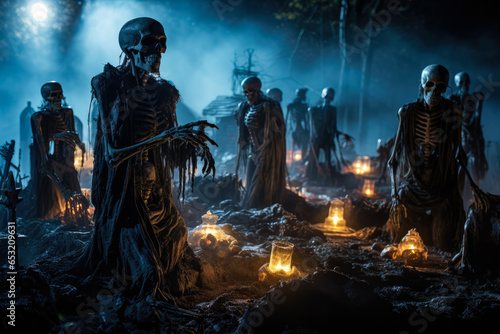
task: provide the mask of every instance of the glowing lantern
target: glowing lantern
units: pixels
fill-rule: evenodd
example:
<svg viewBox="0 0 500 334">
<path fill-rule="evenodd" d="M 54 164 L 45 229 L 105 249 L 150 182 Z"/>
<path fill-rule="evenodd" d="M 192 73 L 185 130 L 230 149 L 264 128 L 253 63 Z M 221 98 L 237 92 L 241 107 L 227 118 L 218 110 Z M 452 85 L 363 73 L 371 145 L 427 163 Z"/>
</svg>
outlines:
<svg viewBox="0 0 500 334">
<path fill-rule="evenodd" d="M 355 174 L 360 175 L 367 174 L 371 172 L 371 161 L 370 157 L 366 156 L 362 157 L 356 157 L 351 167 L 351 169 Z"/>
<path fill-rule="evenodd" d="M 341 199 L 337 199 L 330 202 L 329 215 L 325 220 L 324 224 L 326 229 L 337 230 L 341 231 L 346 229 L 346 223 L 343 218 L 344 212 L 344 203 Z"/>
<path fill-rule="evenodd" d="M 293 159 L 294 161 L 298 161 L 302 160 L 302 155 L 301 151 L 295 151 L 293 154 Z"/>
<path fill-rule="evenodd" d="M 362 191 L 363 194 L 369 197 L 374 195 L 375 193 L 375 180 L 373 180 L 365 179 L 364 182 L 363 186 Z"/>
<path fill-rule="evenodd" d="M 291 262 L 293 251 L 294 244 L 283 241 L 273 241 L 272 248 L 269 265 L 269 269 L 272 274 L 278 272 L 288 274 L 292 272 Z"/>
<path fill-rule="evenodd" d="M 291 263 L 294 245 L 291 243 L 283 241 L 274 241 L 272 244 L 272 248 L 269 262 L 260 267 L 258 273 L 258 280 L 262 282 L 274 283 L 278 280 L 302 277 L 303 275 L 297 268 L 296 266 L 292 266 Z"/>
<path fill-rule="evenodd" d="M 416 229 L 411 229 L 402 239 L 398 246 L 396 257 L 400 257 L 407 263 L 411 263 L 420 262 L 427 259 L 428 251 L 427 247 L 424 244 L 422 239 Z"/>
<path fill-rule="evenodd" d="M 227 237 L 223 230 L 217 225 L 218 216 L 214 215 L 208 210 L 206 214 L 202 216 L 202 224 L 191 231 L 188 236 L 188 242 L 191 246 L 195 247 L 199 246 L 206 249 L 214 249 L 219 241 L 223 241 L 227 240 Z"/>
</svg>

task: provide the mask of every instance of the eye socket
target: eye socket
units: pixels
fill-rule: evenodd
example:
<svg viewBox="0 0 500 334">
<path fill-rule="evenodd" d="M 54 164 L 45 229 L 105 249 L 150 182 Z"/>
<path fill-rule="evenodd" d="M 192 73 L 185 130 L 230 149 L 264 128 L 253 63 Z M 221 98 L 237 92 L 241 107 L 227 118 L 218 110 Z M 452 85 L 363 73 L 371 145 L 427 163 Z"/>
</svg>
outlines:
<svg viewBox="0 0 500 334">
<path fill-rule="evenodd" d="M 158 40 L 158 39 L 152 36 L 145 36 L 141 41 L 142 45 L 147 46 L 152 46 L 156 44 Z"/>
<path fill-rule="evenodd" d="M 436 89 L 441 92 L 445 92 L 447 87 L 447 85 L 443 83 L 438 84 L 436 85 Z"/>
<path fill-rule="evenodd" d="M 163 37 L 158 38 L 158 43 L 163 47 L 161 48 L 166 48 L 166 40 L 167 40 L 165 36 L 161 36 Z"/>
<path fill-rule="evenodd" d="M 425 85 L 425 87 L 430 88 L 434 86 L 434 82 L 430 81 L 428 81 Z"/>
</svg>

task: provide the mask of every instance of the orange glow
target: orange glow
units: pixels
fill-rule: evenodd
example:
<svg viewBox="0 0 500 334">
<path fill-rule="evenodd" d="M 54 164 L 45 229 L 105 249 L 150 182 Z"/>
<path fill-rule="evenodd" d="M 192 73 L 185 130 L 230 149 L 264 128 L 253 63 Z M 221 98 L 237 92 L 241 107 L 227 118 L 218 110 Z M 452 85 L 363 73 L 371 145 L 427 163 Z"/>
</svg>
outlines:
<svg viewBox="0 0 500 334">
<path fill-rule="evenodd" d="M 375 180 L 373 180 L 365 179 L 364 182 L 362 190 L 363 191 L 361 192 L 367 196 L 371 196 L 375 194 Z"/>
<path fill-rule="evenodd" d="M 282 241 L 273 241 L 272 248 L 269 265 L 269 270 L 273 273 L 283 271 L 287 274 L 291 273 L 292 269 L 291 268 L 291 262 L 293 251 L 294 244 Z"/>
<path fill-rule="evenodd" d="M 293 157 L 294 161 L 299 161 L 303 158 L 302 157 L 301 151 L 296 151 L 295 153 L 294 151 Z"/>
</svg>

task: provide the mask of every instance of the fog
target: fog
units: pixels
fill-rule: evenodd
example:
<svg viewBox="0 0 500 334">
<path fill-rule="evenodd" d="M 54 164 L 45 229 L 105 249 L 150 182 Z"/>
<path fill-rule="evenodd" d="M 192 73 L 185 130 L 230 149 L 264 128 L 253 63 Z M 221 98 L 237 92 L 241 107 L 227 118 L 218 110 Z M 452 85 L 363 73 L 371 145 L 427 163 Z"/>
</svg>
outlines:
<svg viewBox="0 0 500 334">
<path fill-rule="evenodd" d="M 19 139 L 19 114 L 30 100 L 35 110 L 41 103 L 40 88 L 45 82 L 54 80 L 61 83 L 67 102 L 85 125 L 84 136 L 86 141 L 86 125 L 91 97 L 90 88 L 91 78 L 101 72 L 106 63 L 118 65 L 121 52 L 118 42 L 118 32 L 124 23 L 135 17 L 149 16 L 163 23 L 167 37 L 167 50 L 162 59 L 160 71 L 161 77 L 170 81 L 179 89 L 183 103 L 194 111 L 196 117 L 203 118 L 202 111 L 216 96 L 232 94 L 232 73 L 236 54 L 239 65 L 244 65 L 248 59 L 245 50 L 254 49 L 252 70 L 258 71 L 263 82 L 263 90 L 278 86 L 284 93 L 283 108 L 292 101 L 297 88 L 308 87 L 308 104 L 317 104 L 322 88 L 329 86 L 337 90 L 340 66 L 338 42 L 331 36 L 325 41 L 323 58 L 313 49 L 310 32 L 305 33 L 290 66 L 290 56 L 297 40 L 298 30 L 289 25 L 274 26 L 255 18 L 260 16 L 247 14 L 244 0 L 223 13 L 210 1 L 186 1 L 181 3 L 148 1 L 84 1 L 81 6 L 81 14 L 75 22 L 73 31 L 67 36 L 60 26 L 54 30 L 49 23 L 37 26 L 33 20 L 28 19 L 30 1 L 9 1 L 11 12 L 3 14 L 4 19 L 18 20 L 18 25 L 3 25 L 9 55 L 0 61 L 2 77 L 0 84 L 0 143 Z M 424 31 L 405 32 L 390 23 L 373 40 L 372 66 L 368 74 L 364 117 L 366 134 L 365 141 L 357 141 L 358 154 L 376 155 L 377 138 L 385 140 L 393 136 L 397 128 L 397 111 L 403 104 L 416 100 L 421 70 L 429 64 L 440 63 L 450 71 L 450 93 L 453 86 L 453 74 L 462 71 L 468 72 L 472 80 L 471 91 L 480 90 L 487 95 L 483 111 L 484 135 L 487 141 L 500 141 L 500 134 L 497 130 L 500 115 L 497 111 L 500 104 L 499 91 L 500 72 L 497 64 L 496 29 L 485 26 L 476 33 L 469 33 L 466 39 L 456 35 L 446 35 L 431 25 Z M 342 104 L 351 107 L 353 113 L 346 123 L 339 119 L 340 130 L 357 137 L 357 99 L 343 99 Z M 346 91 L 359 92 L 359 64 L 352 65 L 348 63 L 350 79 Z M 49 9 L 62 5 L 64 1 L 47 2 Z M 404 12 L 392 19 L 409 19 Z M 58 20 L 55 12 L 46 20 Z"/>
</svg>

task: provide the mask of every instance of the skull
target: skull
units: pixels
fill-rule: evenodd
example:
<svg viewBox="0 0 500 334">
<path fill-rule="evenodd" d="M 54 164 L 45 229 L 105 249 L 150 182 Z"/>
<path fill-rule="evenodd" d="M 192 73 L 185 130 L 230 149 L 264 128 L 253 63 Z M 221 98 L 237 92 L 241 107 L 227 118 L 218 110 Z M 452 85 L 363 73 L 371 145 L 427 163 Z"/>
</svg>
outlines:
<svg viewBox="0 0 500 334">
<path fill-rule="evenodd" d="M 162 25 L 157 21 L 151 18 L 145 17 L 133 19 L 124 24 L 119 33 L 119 43 L 122 51 L 130 57 L 133 62 L 135 67 L 138 67 L 149 73 L 158 74 L 161 61 L 161 54 L 166 52 L 166 36 Z"/>
<path fill-rule="evenodd" d="M 41 94 L 44 100 L 50 104 L 54 107 L 61 107 L 61 102 L 64 98 L 63 94 L 62 87 L 59 83 L 55 81 L 51 81 L 44 84 L 41 88 Z"/>
<path fill-rule="evenodd" d="M 281 102 L 282 100 L 282 91 L 278 88 L 271 88 L 266 91 L 267 95 L 272 99 L 278 102 Z"/>
<path fill-rule="evenodd" d="M 441 94 L 445 92 L 448 86 L 449 77 L 449 73 L 447 69 L 441 65 L 434 64 L 428 66 L 423 69 L 421 76 L 421 92 L 423 95 L 425 103 L 431 108 L 436 107 L 439 103 L 441 98 Z"/>
<path fill-rule="evenodd" d="M 246 96 L 248 101 L 250 105 L 254 105 L 258 103 L 260 98 L 260 92 L 262 84 L 259 78 L 255 77 L 248 77 L 242 81 L 241 86 L 243 90 L 244 95 Z"/>
<path fill-rule="evenodd" d="M 469 75 L 467 73 L 463 72 L 460 72 L 456 74 L 454 78 L 455 84 L 461 93 L 467 93 L 469 89 L 470 81 Z"/>
<path fill-rule="evenodd" d="M 330 87 L 327 87 L 322 90 L 322 92 L 321 97 L 327 101 L 330 102 L 334 100 L 335 95 L 335 91 L 334 89 Z"/>
<path fill-rule="evenodd" d="M 297 98 L 301 101 L 305 101 L 306 99 L 306 94 L 308 90 L 307 88 L 299 88 L 301 89 L 297 89 L 295 93 Z"/>
</svg>

